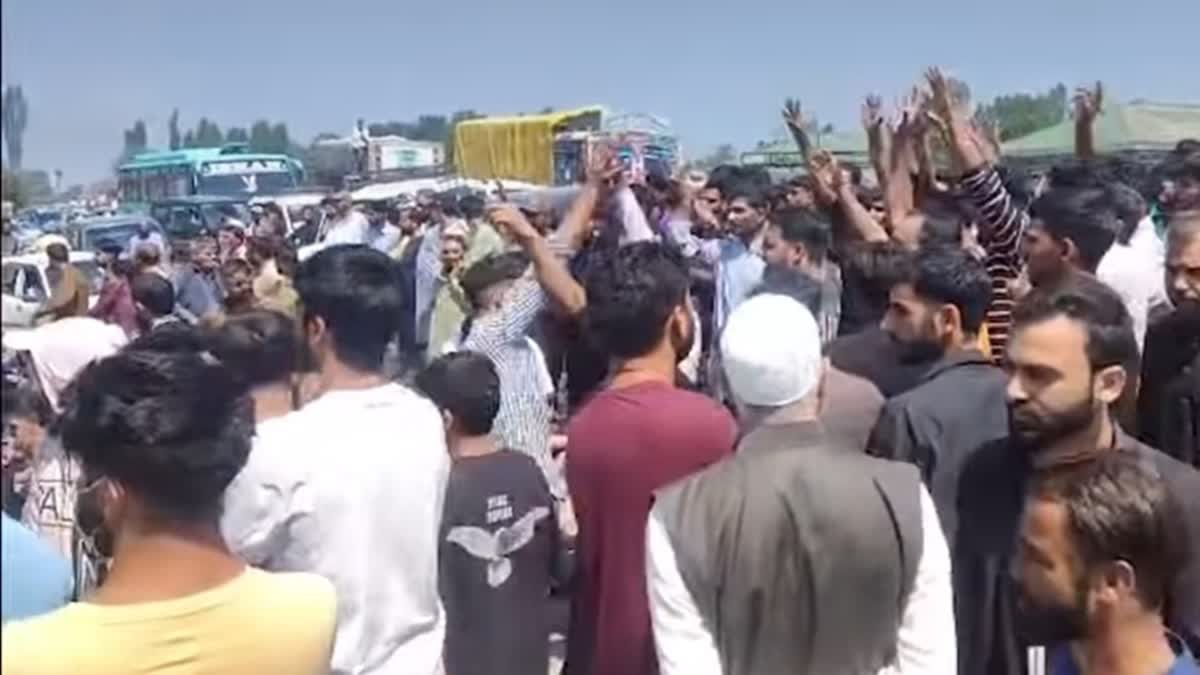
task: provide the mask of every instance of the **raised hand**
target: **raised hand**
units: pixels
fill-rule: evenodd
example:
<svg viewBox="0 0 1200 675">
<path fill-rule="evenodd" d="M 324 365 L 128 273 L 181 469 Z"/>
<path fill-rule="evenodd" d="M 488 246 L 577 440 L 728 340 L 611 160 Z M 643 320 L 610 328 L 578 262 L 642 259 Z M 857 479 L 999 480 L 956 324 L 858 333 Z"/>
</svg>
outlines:
<svg viewBox="0 0 1200 675">
<path fill-rule="evenodd" d="M 1076 119 L 1087 122 L 1093 121 L 1102 111 L 1103 97 L 1103 84 L 1098 80 L 1092 89 L 1082 88 L 1077 89 L 1074 100 Z"/>
<path fill-rule="evenodd" d="M 813 176 L 818 199 L 827 204 L 832 204 L 838 202 L 838 191 L 843 187 L 845 180 L 841 169 L 836 160 L 828 150 L 821 149 L 814 153 L 808 164 L 809 172 Z"/>
<path fill-rule="evenodd" d="M 530 241 L 539 237 L 539 233 L 519 209 L 510 204 L 502 204 L 492 207 L 488 212 L 488 218 L 491 223 L 502 230 L 507 232 L 513 240 L 522 243 Z"/>
<path fill-rule="evenodd" d="M 896 136 L 912 139 L 921 137 L 929 129 L 930 119 L 927 113 L 929 107 L 927 94 L 918 87 L 913 87 L 908 96 L 903 98 L 898 102 L 896 115 L 893 122 L 893 132 Z"/>
<path fill-rule="evenodd" d="M 947 124 L 951 121 L 955 104 L 948 80 L 942 71 L 937 67 L 931 67 L 926 71 L 925 76 L 930 92 L 930 110 L 937 118 Z"/>
<path fill-rule="evenodd" d="M 882 99 L 879 95 L 873 94 L 869 94 L 865 99 L 862 109 L 862 123 L 864 128 L 868 134 L 877 133 L 880 131 L 885 120 Z"/>
<path fill-rule="evenodd" d="M 585 171 L 586 180 L 588 184 L 597 187 L 602 187 L 613 183 L 622 176 L 624 167 L 609 147 L 602 146 L 597 148 L 592 153 Z"/>
<path fill-rule="evenodd" d="M 804 131 L 806 126 L 809 121 L 805 118 L 800 101 L 796 99 L 789 98 L 785 102 L 782 115 L 787 125 L 793 129 L 800 131 Z"/>
</svg>

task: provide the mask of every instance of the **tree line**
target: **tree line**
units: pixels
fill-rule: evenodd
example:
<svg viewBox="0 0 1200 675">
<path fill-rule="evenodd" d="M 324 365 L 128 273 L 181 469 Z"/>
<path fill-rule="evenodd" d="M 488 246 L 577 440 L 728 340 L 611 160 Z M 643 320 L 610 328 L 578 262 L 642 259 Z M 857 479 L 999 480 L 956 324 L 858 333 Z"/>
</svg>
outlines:
<svg viewBox="0 0 1200 675">
<path fill-rule="evenodd" d="M 996 126 L 1001 141 L 1006 142 L 1058 124 L 1066 119 L 1070 104 L 1067 87 L 1062 82 L 1042 92 L 1022 92 L 1006 94 L 994 97 L 990 102 L 984 102 L 976 105 L 971 103 L 971 90 L 964 81 L 952 79 L 950 83 L 954 91 L 955 98 L 967 105 L 973 105 L 975 119 L 985 127 Z M 728 143 L 717 146 L 709 155 L 693 161 L 692 166 L 706 169 L 723 164 L 736 163 L 738 156 L 736 148 Z M 807 119 L 806 130 L 812 139 L 835 133 L 833 126 L 828 124 L 820 124 L 815 116 Z M 756 148 L 760 150 L 772 144 L 763 140 Z"/>
<path fill-rule="evenodd" d="M 344 136 L 328 132 L 319 134 L 307 144 L 298 143 L 292 138 L 286 122 L 260 119 L 247 126 L 222 127 L 208 117 L 201 117 L 193 128 L 181 129 L 179 109 L 175 109 L 170 116 L 167 125 L 167 147 L 171 149 L 218 146 L 227 143 L 245 143 L 252 152 L 289 154 L 331 177 L 343 169 L 315 150 L 316 141 Z M 1061 122 L 1066 118 L 1069 103 L 1067 87 L 1060 83 L 1043 92 L 1005 94 L 974 107 L 979 121 L 997 123 L 1001 141 L 1008 141 Z M 25 133 L 31 118 L 30 106 L 21 85 L 9 85 L 4 88 L 0 102 L 0 130 L 3 134 L 6 163 L 5 194 L 12 194 L 24 180 Z M 449 115 L 423 113 L 414 120 L 392 120 L 367 124 L 372 136 L 397 135 L 413 140 L 443 143 L 448 164 L 453 164 L 453 127 L 461 121 L 482 116 L 474 110 L 464 108 Z M 144 120 L 137 120 L 123 132 L 123 146 L 116 163 L 121 163 L 138 153 L 149 149 L 149 133 Z M 735 162 L 738 154 L 733 146 L 724 143 L 709 157 L 700 159 L 696 164 L 707 165 Z M 40 193 L 50 182 L 48 172 L 41 171 L 34 178 Z M 970 100 L 970 89 L 963 83 L 957 83 L 962 100 Z M 822 135 L 834 132 L 830 125 L 823 125 L 815 130 Z"/>
<path fill-rule="evenodd" d="M 286 122 L 260 119 L 248 126 L 232 126 L 224 128 L 214 120 L 202 116 L 192 128 L 181 129 L 179 109 L 174 109 L 167 122 L 167 148 L 173 150 L 197 147 L 215 147 L 232 143 L 246 144 L 251 153 L 286 154 L 302 161 L 308 170 L 309 178 L 318 183 L 340 184 L 342 176 L 354 170 L 349 156 L 321 150 L 319 142 L 339 138 L 346 135 L 329 132 L 318 133 L 308 144 L 297 143 L 292 137 Z M 483 116 L 474 110 L 459 110 L 450 115 L 424 114 L 411 121 L 393 120 L 366 124 L 371 137 L 400 136 L 411 140 L 443 143 L 447 164 L 453 166 L 454 148 L 454 127 L 461 121 Z M 144 120 L 137 120 L 123 132 L 123 147 L 113 166 L 123 164 L 137 154 L 150 150 L 149 133 Z"/>
</svg>

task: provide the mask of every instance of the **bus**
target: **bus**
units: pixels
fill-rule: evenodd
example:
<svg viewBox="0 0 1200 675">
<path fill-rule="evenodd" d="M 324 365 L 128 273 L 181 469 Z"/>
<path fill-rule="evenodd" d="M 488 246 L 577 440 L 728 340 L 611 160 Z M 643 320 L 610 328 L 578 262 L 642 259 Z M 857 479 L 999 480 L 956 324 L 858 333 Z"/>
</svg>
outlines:
<svg viewBox="0 0 1200 675">
<path fill-rule="evenodd" d="M 154 201 L 193 195 L 209 195 L 235 198 L 244 201 L 256 196 L 274 194 L 294 188 L 302 181 L 303 168 L 300 162 L 284 154 L 249 153 L 243 143 L 215 148 L 191 148 L 172 151 L 140 153 L 117 168 L 119 196 L 123 204 L 143 207 Z"/>
</svg>

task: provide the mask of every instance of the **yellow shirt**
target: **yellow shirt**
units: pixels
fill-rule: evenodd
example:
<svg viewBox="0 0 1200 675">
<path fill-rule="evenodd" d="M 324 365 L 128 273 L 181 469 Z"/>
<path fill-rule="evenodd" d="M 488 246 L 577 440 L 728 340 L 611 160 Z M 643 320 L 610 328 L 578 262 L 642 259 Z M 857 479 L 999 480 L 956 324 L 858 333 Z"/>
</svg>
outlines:
<svg viewBox="0 0 1200 675">
<path fill-rule="evenodd" d="M 216 588 L 174 600 L 127 605 L 100 605 L 82 602 L 30 620 L 6 623 L 3 628 L 0 672 L 4 675 L 64 675 L 78 673 L 92 675 L 162 674 L 167 675 L 229 675 L 256 674 L 301 675 L 328 673 L 336 620 L 336 600 L 333 585 L 321 576 L 300 573 L 276 574 L 248 568 L 242 575 Z"/>
</svg>

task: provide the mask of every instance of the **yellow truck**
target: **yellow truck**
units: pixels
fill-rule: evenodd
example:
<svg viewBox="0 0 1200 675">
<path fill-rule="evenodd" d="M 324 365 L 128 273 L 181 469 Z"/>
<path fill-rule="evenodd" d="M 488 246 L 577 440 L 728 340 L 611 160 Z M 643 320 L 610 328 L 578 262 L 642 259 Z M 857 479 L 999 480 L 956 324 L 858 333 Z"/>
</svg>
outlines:
<svg viewBox="0 0 1200 675">
<path fill-rule="evenodd" d="M 504 117 L 487 117 L 460 122 L 456 125 L 454 135 L 455 165 L 460 176 L 479 180 L 508 179 L 543 185 L 564 185 L 579 181 L 588 156 L 597 145 L 603 144 L 611 147 L 628 167 L 631 179 L 639 181 L 648 173 L 672 174 L 678 163 L 679 152 L 677 139 L 667 123 L 647 115 L 610 116 L 603 107 L 588 107 L 545 114 Z"/>
</svg>

